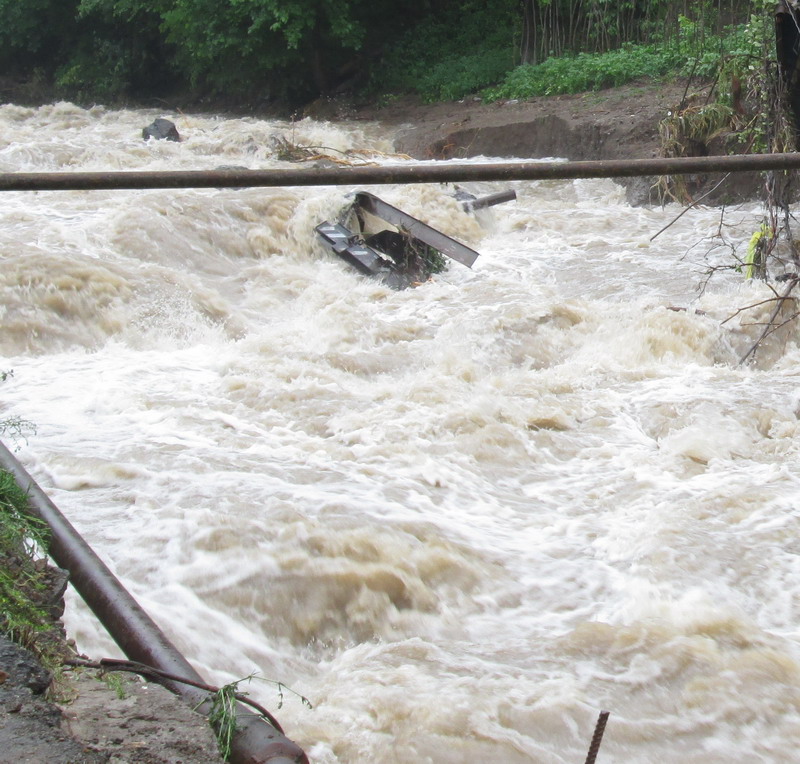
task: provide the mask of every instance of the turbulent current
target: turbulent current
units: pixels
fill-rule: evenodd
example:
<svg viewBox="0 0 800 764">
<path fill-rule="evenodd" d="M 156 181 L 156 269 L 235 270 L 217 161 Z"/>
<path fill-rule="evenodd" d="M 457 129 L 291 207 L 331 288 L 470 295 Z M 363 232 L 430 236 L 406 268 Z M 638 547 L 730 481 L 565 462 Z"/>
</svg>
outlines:
<svg viewBox="0 0 800 764">
<path fill-rule="evenodd" d="M 0 386 L 0 419 L 22 417 L 37 428 L 10 445 L 47 493 L 203 676 L 217 684 L 256 674 L 245 690 L 276 712 L 286 731 L 318 763 L 582 762 L 600 710 L 611 711 L 599 760 L 636 762 L 792 761 L 800 744 L 800 442 L 797 335 L 792 324 L 773 334 L 749 364 L 739 365 L 773 308 L 769 290 L 732 269 L 760 222 L 760 207 L 714 208 L 630 207 L 620 186 L 601 180 L 481 184 L 465 189 L 479 196 L 514 187 L 518 200 L 470 215 L 461 208 L 451 187 L 434 184 L 365 188 L 481 252 L 472 270 L 455 263 L 416 288 L 395 292 L 336 259 L 315 236 L 314 225 L 336 219 L 358 187 L 159 191 L 7 192 L 0 196 L 0 371 L 14 371 Z M 372 123 L 279 122 L 182 115 L 175 119 L 183 142 L 143 141 L 140 130 L 159 114 L 58 104 L 36 109 L 0 106 L 0 172 L 95 171 L 281 167 L 275 148 L 286 141 L 351 161 L 395 162 L 390 131 Z M 95 659 L 120 653 L 76 596 L 69 596 L 66 626 L 82 651 Z M 277 680 L 311 700 L 311 710 L 293 695 L 264 680 Z"/>
</svg>

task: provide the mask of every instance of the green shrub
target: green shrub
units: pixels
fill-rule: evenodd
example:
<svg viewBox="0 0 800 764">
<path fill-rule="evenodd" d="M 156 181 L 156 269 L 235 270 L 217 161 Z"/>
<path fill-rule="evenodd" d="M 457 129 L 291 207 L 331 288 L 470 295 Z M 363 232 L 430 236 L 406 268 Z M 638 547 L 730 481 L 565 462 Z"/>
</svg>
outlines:
<svg viewBox="0 0 800 764">
<path fill-rule="evenodd" d="M 519 22 L 516 3 L 510 0 L 490 4 L 466 1 L 452 4 L 449 9 L 425 16 L 394 39 L 381 58 L 371 69 L 368 90 L 373 93 L 417 93 L 426 101 L 458 99 L 499 81 L 519 61 L 514 38 Z"/>
<path fill-rule="evenodd" d="M 537 65 L 526 65 L 518 67 L 509 73 L 501 85 L 484 92 L 485 100 L 510 99 L 524 99 L 536 96 L 575 93 L 618 86 L 643 77 L 661 77 L 672 71 L 677 71 L 682 63 L 679 53 L 654 46 L 635 46 L 629 45 L 619 50 L 598 54 L 580 54 L 576 56 L 560 58 L 550 58 Z"/>
<path fill-rule="evenodd" d="M 681 17 L 682 33 L 672 44 L 624 45 L 619 49 L 603 53 L 585 53 L 557 58 L 549 58 L 537 65 L 524 65 L 510 71 L 499 86 L 484 90 L 482 94 L 485 100 L 512 99 L 523 99 L 547 95 L 577 93 L 619 86 L 640 78 L 658 79 L 671 74 L 712 79 L 731 58 L 750 57 L 755 54 L 746 24 L 727 29 L 722 36 L 700 35 L 696 23 Z"/>
<path fill-rule="evenodd" d="M 55 84 L 64 96 L 75 100 L 96 99 L 115 99 L 128 92 L 133 66 L 125 49 L 119 42 L 105 39 L 98 39 L 89 44 L 82 44 L 71 54 L 68 62 L 57 69 L 55 75 Z"/>
<path fill-rule="evenodd" d="M 19 487 L 11 473 L 0 470 L 0 630 L 25 646 L 31 646 L 37 634 L 49 627 L 45 610 L 36 603 L 37 595 L 45 586 L 43 569 L 36 559 L 42 550 L 46 548 L 47 530 L 45 525 L 27 514 L 27 496 Z"/>
<path fill-rule="evenodd" d="M 449 58 L 433 66 L 431 70 L 418 80 L 416 90 L 424 100 L 431 102 L 441 100 L 457 100 L 480 91 L 487 86 L 499 81 L 510 69 L 513 63 L 510 50 L 490 50 L 472 55 Z"/>
<path fill-rule="evenodd" d="M 71 45 L 74 39 L 75 20 L 77 0 L 0 0 L 0 65 L 4 73 L 22 71 L 35 67 L 50 68 L 53 63 L 58 61 L 60 53 Z"/>
</svg>

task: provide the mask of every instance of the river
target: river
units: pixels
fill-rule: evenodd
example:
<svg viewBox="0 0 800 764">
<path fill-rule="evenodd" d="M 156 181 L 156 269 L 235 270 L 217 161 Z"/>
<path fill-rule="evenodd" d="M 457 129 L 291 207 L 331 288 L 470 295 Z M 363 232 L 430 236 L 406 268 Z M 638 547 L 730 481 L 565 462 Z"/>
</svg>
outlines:
<svg viewBox="0 0 800 764">
<path fill-rule="evenodd" d="M 433 184 L 367 189 L 480 251 L 472 270 L 455 263 L 417 288 L 396 292 L 355 272 L 324 249 L 312 229 L 347 206 L 350 188 L 4 193 L 0 199 L 0 371 L 14 371 L 0 386 L 0 419 L 19 415 L 37 428 L 16 444 L 18 458 L 203 676 L 218 684 L 258 674 L 244 689 L 273 709 L 287 732 L 319 764 L 583 761 L 599 711 L 611 711 L 599 761 L 664 762 L 792 761 L 800 744 L 799 352 L 793 325 L 773 336 L 751 365 L 738 365 L 772 306 L 735 313 L 772 295 L 730 268 L 705 278 L 708 267 L 731 264 L 759 224 L 760 206 L 693 209 L 652 239 L 681 209 L 631 207 L 611 180 L 477 184 L 476 195 L 514 187 L 518 200 L 472 215 L 460 209 L 450 188 Z M 183 143 L 142 141 L 140 130 L 159 114 L 58 104 L 39 108 L 0 106 L 0 171 L 212 169 L 221 165 L 279 168 L 274 137 L 336 151 L 373 149 L 372 161 L 392 162 L 392 135 L 381 126 L 176 115 Z M 69 595 L 66 625 L 81 650 L 95 659 L 120 653 L 75 596 Z M 312 710 L 287 690 L 279 711 L 277 690 L 275 679 L 311 700 Z"/>
</svg>

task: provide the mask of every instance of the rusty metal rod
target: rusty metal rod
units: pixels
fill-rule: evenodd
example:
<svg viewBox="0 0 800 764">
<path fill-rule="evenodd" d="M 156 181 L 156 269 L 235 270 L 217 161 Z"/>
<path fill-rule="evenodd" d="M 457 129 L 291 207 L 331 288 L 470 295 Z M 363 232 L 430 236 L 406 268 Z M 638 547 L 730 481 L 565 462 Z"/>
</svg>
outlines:
<svg viewBox="0 0 800 764">
<path fill-rule="evenodd" d="M 206 683 L 79 534 L 9 450 L 0 441 L 0 467 L 13 475 L 20 488 L 27 492 L 30 513 L 48 525 L 50 532 L 49 554 L 58 565 L 68 571 L 72 584 L 128 658 L 174 675 Z M 230 761 L 239 764 L 309 764 L 301 748 L 243 706 L 239 706 L 237 713 L 238 729 L 234 736 Z M 165 681 L 164 684 L 192 707 L 208 713 L 210 705 L 208 692 L 182 683 Z"/>
<path fill-rule="evenodd" d="M 483 209 L 488 207 L 515 200 L 517 197 L 516 191 L 512 189 L 498 192 L 472 200 L 465 201 L 462 205 L 466 211 Z"/>
<path fill-rule="evenodd" d="M 584 764 L 595 764 L 605 730 L 607 722 L 610 712 L 606 711 L 601 711 L 596 724 L 589 750 Z"/>
<path fill-rule="evenodd" d="M 252 170 L 80 172 L 68 173 L 0 173 L 0 191 L 150 189 L 215 187 L 220 188 L 389 184 L 600 178 L 673 175 L 697 173 L 791 170 L 800 168 L 800 153 L 763 154 L 621 160 L 577 161 L 509 162 L 477 164 L 423 163 L 407 163 L 394 165 L 323 168 L 289 168 Z"/>
</svg>

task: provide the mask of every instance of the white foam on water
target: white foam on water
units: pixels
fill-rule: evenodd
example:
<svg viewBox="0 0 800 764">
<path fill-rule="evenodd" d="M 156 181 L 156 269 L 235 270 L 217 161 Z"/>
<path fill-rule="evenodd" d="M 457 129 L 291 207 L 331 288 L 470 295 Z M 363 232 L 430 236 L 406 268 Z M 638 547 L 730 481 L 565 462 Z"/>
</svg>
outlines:
<svg viewBox="0 0 800 764">
<path fill-rule="evenodd" d="M 771 307 L 725 319 L 771 293 L 731 272 L 719 273 L 701 290 L 706 267 L 726 262 L 718 209 L 695 208 L 672 224 L 680 208 L 632 208 L 611 181 L 511 183 L 518 200 L 470 217 L 456 205 L 449 187 L 418 185 L 367 189 L 479 250 L 473 270 L 455 264 L 417 288 L 397 293 L 348 269 L 317 241 L 312 228 L 348 205 L 351 188 L 9 193 L 0 199 L 1 368 L 15 371 L 0 387 L 0 417 L 21 416 L 37 425 L 18 455 L 60 508 L 178 646 L 211 682 L 228 682 L 252 673 L 283 682 L 313 701 L 313 711 L 289 695 L 277 716 L 316 762 L 568 762 L 584 758 L 599 709 L 612 711 L 601 753 L 612 761 L 791 761 L 799 741 L 797 596 L 800 591 L 797 347 L 794 327 L 775 336 L 753 366 L 737 366 Z M 159 114 L 59 104 L 39 109 L 0 106 L 1 170 L 188 169 L 280 166 L 273 137 L 340 152 L 362 148 L 390 154 L 390 137 L 377 126 L 185 116 L 176 119 L 183 143 L 142 142 L 140 129 Z M 97 658 L 119 652 L 73 594 L 66 623 L 83 651 Z M 725 235 L 732 246 L 745 247 L 760 214 L 752 205 L 732 213 Z M 274 709 L 276 688 L 256 678 L 247 690 Z M 508 187 L 484 182 L 468 189 L 479 195 Z"/>
</svg>

